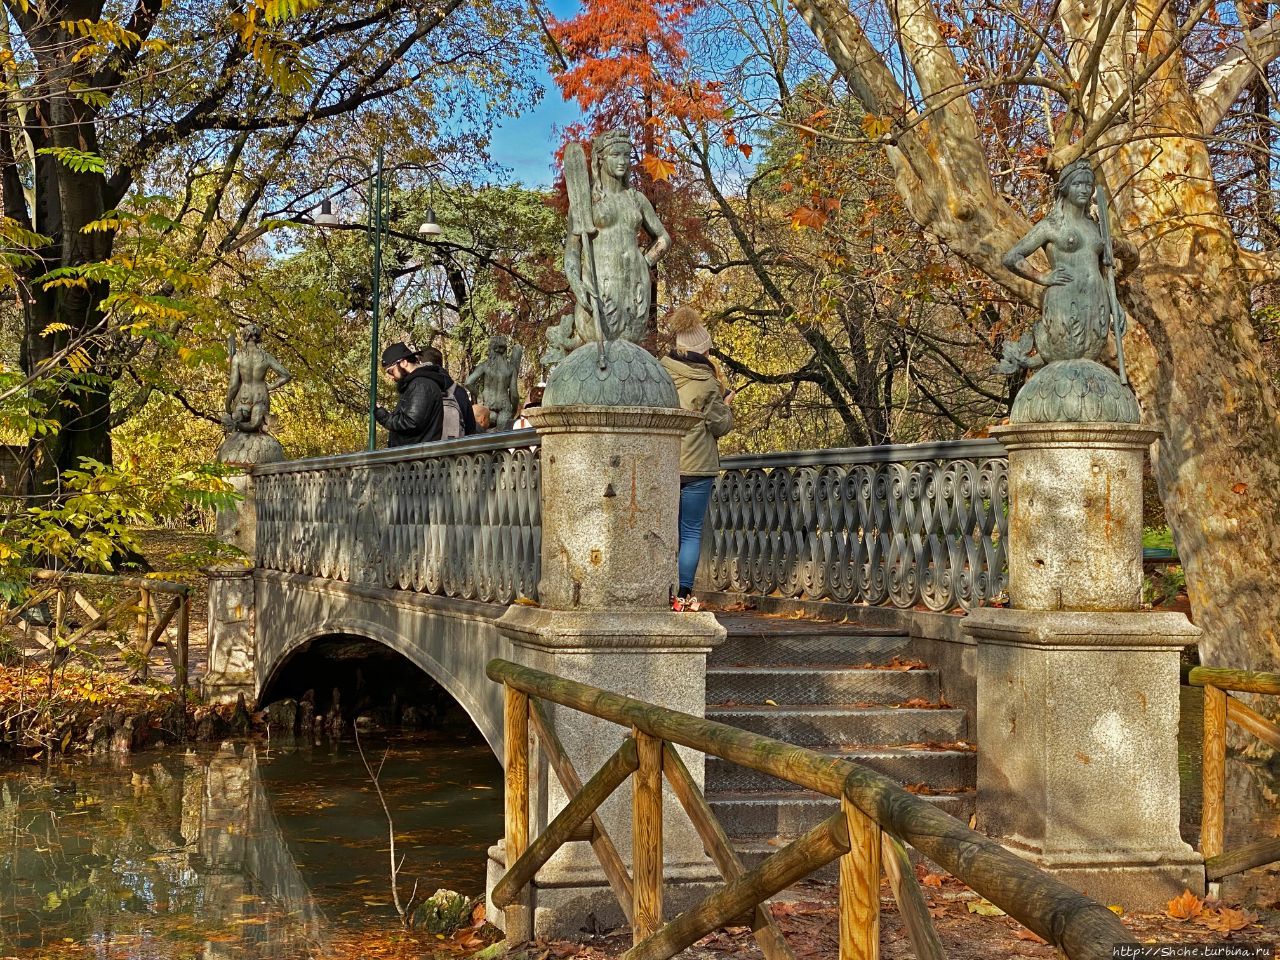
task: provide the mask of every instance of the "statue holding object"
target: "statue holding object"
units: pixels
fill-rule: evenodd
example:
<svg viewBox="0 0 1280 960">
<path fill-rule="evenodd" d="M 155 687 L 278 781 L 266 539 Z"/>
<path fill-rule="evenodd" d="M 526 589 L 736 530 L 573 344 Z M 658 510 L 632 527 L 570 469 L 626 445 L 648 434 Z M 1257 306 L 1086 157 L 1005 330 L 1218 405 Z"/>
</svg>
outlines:
<svg viewBox="0 0 1280 960">
<path fill-rule="evenodd" d="M 550 333 L 549 362 L 554 362 L 584 343 L 625 339 L 638 344 L 645 336 L 651 305 L 651 269 L 671 247 L 671 239 L 648 198 L 630 184 L 632 142 L 626 131 L 612 129 L 593 139 L 590 172 L 582 144 L 573 142 L 565 148 L 564 171 L 570 206 L 564 257 L 564 273 L 575 299 L 575 311 Z M 641 227 L 654 240 L 644 250 L 636 243 Z"/>
<path fill-rule="evenodd" d="M 1106 190 L 1087 161 L 1079 160 L 1065 167 L 1057 180 L 1055 206 L 1003 258 L 1004 265 L 1015 274 L 1043 287 L 1041 316 L 1030 333 L 1017 342 L 1004 344 L 1004 358 L 996 371 L 1008 374 L 1040 367 L 1018 394 L 1010 415 L 1010 422 L 1139 422 L 1140 412 L 1124 371 L 1122 340 L 1127 324 L 1115 291 L 1116 251 L 1131 267 L 1137 260 L 1136 250 L 1123 239 L 1112 240 Z M 1097 361 L 1103 356 L 1111 331 L 1115 336 L 1119 375 Z M 1051 268 L 1043 274 L 1032 269 L 1025 259 L 1043 248 Z M 1098 212 L 1096 220 L 1090 209 L 1096 199 Z"/>
<path fill-rule="evenodd" d="M 290 381 L 291 376 L 285 367 L 261 346 L 261 328 L 255 323 L 249 323 L 241 329 L 243 344 L 237 351 L 235 335 L 229 341 L 230 375 L 222 424 L 228 434 L 219 449 L 218 462 L 244 465 L 274 462 L 284 459 L 281 445 L 266 431 L 270 409 L 270 394 Z M 275 380 L 267 381 L 270 372 L 275 372 Z"/>
<path fill-rule="evenodd" d="M 554 365 L 543 402 L 545 406 L 581 403 L 596 405 L 678 406 L 674 385 L 653 357 L 638 345 L 646 335 L 651 307 L 651 270 L 671 247 L 671 239 L 648 198 L 630 184 L 632 140 L 624 130 L 608 130 L 593 139 L 589 167 L 582 143 L 569 143 L 564 152 L 564 172 L 569 204 L 568 228 L 564 253 L 564 273 L 575 300 L 574 312 L 550 330 L 543 364 Z M 643 248 L 637 241 L 642 229 L 652 240 Z M 593 359 L 589 365 L 584 347 L 593 345 Z"/>
<path fill-rule="evenodd" d="M 508 338 L 502 335 L 490 337 L 488 358 L 475 368 L 464 384 L 482 404 L 490 410 L 494 427 L 498 431 L 507 431 L 511 429 L 519 403 L 519 374 L 524 348 L 517 344 L 512 346 Z"/>
</svg>

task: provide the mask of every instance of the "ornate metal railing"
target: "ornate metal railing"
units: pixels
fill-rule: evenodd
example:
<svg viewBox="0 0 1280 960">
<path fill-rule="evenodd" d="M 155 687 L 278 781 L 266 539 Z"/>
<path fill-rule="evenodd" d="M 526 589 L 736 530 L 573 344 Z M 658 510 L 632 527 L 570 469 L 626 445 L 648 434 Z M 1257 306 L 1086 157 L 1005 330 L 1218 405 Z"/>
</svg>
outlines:
<svg viewBox="0 0 1280 960">
<path fill-rule="evenodd" d="M 1005 592 L 1008 488 L 1006 451 L 997 441 L 975 441 L 825 450 L 725 458 L 713 492 L 703 550 L 703 576 L 716 590 L 905 607 L 923 604 L 934 610 L 980 605 Z"/>
<path fill-rule="evenodd" d="M 255 468 L 258 567 L 362 584 L 507 604 L 522 596 L 535 599 L 540 565 L 541 517 L 538 438 L 532 429 L 374 452 L 286 462 Z"/>
</svg>

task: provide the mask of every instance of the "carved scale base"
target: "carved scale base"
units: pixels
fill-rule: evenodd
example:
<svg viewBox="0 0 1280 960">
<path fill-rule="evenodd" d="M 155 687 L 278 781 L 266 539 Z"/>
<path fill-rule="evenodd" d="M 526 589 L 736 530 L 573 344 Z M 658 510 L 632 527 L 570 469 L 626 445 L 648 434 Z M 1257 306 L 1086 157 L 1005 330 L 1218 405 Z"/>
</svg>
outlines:
<svg viewBox="0 0 1280 960">
<path fill-rule="evenodd" d="M 1016 396 L 1010 415 L 1010 423 L 1043 423 L 1066 422 L 1099 423 L 1140 423 L 1140 412 L 1133 391 L 1122 383 L 1116 373 L 1099 363 L 1086 359 L 1069 359 L 1051 362 L 1034 374 Z"/>
</svg>

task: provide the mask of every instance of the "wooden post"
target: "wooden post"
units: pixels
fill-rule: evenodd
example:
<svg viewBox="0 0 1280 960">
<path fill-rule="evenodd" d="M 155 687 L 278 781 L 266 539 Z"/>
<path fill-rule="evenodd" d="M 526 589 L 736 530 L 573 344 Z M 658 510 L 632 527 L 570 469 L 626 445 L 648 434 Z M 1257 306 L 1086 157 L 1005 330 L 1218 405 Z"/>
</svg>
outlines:
<svg viewBox="0 0 1280 960">
<path fill-rule="evenodd" d="M 663 845 L 662 838 L 662 740 L 636 730 L 634 734 L 639 752 L 639 767 L 633 779 L 633 944 L 637 945 L 654 934 L 662 926 Z"/>
<path fill-rule="evenodd" d="M 188 671 L 190 594 L 184 594 L 179 597 L 181 605 L 177 611 L 176 642 L 175 679 L 181 707 L 185 710 L 189 680 Z"/>
<path fill-rule="evenodd" d="M 541 834 L 534 839 L 522 856 L 508 866 L 508 870 L 493 888 L 490 899 L 495 907 L 503 908 L 516 901 L 521 890 L 534 879 L 537 872 L 573 835 L 577 827 L 584 824 L 590 826 L 589 816 L 639 767 L 635 741 L 628 737 L 620 748 L 601 767 L 581 791 L 575 794 Z"/>
<path fill-rule="evenodd" d="M 708 933 L 750 912 L 753 907 L 847 852 L 850 846 L 844 815 L 837 813 L 768 858 L 755 869 L 739 877 L 682 914 L 650 938 L 623 954 L 620 960 L 667 960 Z"/>
<path fill-rule="evenodd" d="M 144 587 L 139 589 L 139 611 L 137 617 L 137 650 L 147 657 L 147 646 L 150 632 L 151 594 L 150 590 Z"/>
<path fill-rule="evenodd" d="M 928 905 L 914 873 L 905 847 L 885 831 L 881 831 L 881 850 L 883 864 L 901 916 L 917 960 L 945 960 L 945 955 L 928 909 Z"/>
<path fill-rule="evenodd" d="M 593 812 L 590 822 L 594 830 L 590 841 L 628 923 L 632 923 L 634 894 L 632 883 L 624 862 L 598 814 Z M 546 714 L 543 703 L 538 700 L 530 700 L 530 720 L 549 765 L 554 770 L 567 796 L 571 797 L 583 791 L 583 783 Z"/>
<path fill-rule="evenodd" d="M 840 800 L 848 831 L 850 850 L 839 859 L 839 960 L 879 960 L 879 900 L 881 840 L 879 826 L 852 803 L 846 795 Z"/>
<path fill-rule="evenodd" d="M 708 854 L 715 863 L 726 881 L 736 880 L 745 873 L 741 860 L 720 823 L 696 784 L 676 749 L 671 744 L 664 744 L 663 772 L 675 795 L 689 817 L 700 837 Z M 794 955 L 786 943 L 766 904 L 756 904 L 753 910 L 751 923 L 756 940 L 766 960 L 795 960 Z"/>
<path fill-rule="evenodd" d="M 1202 785 L 1201 853 L 1207 859 L 1223 853 L 1227 706 L 1227 698 L 1225 690 L 1206 684 L 1204 693 Z"/>
<path fill-rule="evenodd" d="M 506 684 L 504 691 L 505 842 L 505 852 L 508 869 L 524 854 L 529 842 L 529 697 Z M 515 903 L 504 910 L 507 942 L 512 945 L 532 939 L 532 918 L 527 888 Z"/>
</svg>

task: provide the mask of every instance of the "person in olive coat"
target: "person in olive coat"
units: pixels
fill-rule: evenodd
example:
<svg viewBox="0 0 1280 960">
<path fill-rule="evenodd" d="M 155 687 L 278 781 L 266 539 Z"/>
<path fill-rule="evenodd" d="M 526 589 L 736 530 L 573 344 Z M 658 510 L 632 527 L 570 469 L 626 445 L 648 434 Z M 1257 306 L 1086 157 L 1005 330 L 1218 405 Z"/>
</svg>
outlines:
<svg viewBox="0 0 1280 960">
<path fill-rule="evenodd" d="M 700 413 L 703 419 L 688 431 L 682 441 L 680 468 L 681 494 L 679 513 L 679 593 L 672 601 L 675 610 L 696 610 L 700 607 L 692 589 L 701 549 L 702 531 L 715 479 L 719 472 L 718 440 L 733 429 L 733 415 L 729 405 L 733 396 L 709 353 L 714 343 L 697 310 L 682 306 L 672 313 L 669 323 L 675 334 L 675 349 L 659 361 L 675 382 L 682 408 Z"/>
</svg>

